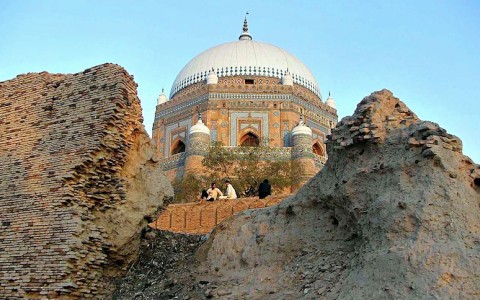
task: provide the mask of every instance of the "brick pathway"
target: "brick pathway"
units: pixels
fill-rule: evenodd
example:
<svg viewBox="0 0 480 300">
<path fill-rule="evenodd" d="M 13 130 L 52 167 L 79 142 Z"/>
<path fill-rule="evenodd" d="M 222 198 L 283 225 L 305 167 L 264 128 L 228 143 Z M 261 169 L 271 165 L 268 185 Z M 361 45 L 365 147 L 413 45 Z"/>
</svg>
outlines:
<svg viewBox="0 0 480 300">
<path fill-rule="evenodd" d="M 279 195 L 277 196 L 270 196 L 261 200 L 256 197 L 243 198 L 232 200 L 218 200 L 213 202 L 209 202 L 178 204 L 171 204 L 161 213 L 157 220 L 148 225 L 159 230 L 165 230 L 178 233 L 201 234 L 209 233 L 215 226 L 224 220 L 246 209 L 251 209 L 262 208 L 272 206 L 280 202 L 290 195 Z"/>
</svg>

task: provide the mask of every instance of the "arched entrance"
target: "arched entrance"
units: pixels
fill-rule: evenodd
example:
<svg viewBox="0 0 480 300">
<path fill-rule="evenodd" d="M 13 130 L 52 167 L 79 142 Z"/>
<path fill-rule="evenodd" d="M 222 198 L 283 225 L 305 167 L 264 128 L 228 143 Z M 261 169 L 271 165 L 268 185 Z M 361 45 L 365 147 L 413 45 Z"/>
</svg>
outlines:
<svg viewBox="0 0 480 300">
<path fill-rule="evenodd" d="M 325 156 L 325 153 L 323 149 L 318 142 L 314 144 L 313 143 L 312 149 L 314 154 L 322 156 Z"/>
<path fill-rule="evenodd" d="M 240 140 L 240 146 L 251 147 L 258 147 L 260 143 L 258 136 L 251 132 L 247 132 Z"/>
<path fill-rule="evenodd" d="M 185 151 L 186 148 L 184 142 L 180 140 L 178 140 L 174 145 L 171 152 L 171 155 L 174 155 Z"/>
</svg>

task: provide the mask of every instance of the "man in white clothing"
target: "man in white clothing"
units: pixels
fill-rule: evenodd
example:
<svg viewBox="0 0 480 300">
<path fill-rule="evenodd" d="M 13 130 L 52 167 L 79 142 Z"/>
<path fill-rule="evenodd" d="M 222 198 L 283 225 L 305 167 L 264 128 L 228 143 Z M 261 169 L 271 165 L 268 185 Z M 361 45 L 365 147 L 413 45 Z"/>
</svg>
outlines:
<svg viewBox="0 0 480 300">
<path fill-rule="evenodd" d="M 225 181 L 226 185 L 226 196 L 221 196 L 220 199 L 237 199 L 237 195 L 235 190 L 232 185 L 231 185 L 229 180 L 228 179 Z"/>
<path fill-rule="evenodd" d="M 216 187 L 216 183 L 214 181 L 211 185 L 211 189 L 210 187 L 207 191 L 208 196 L 206 200 L 207 201 L 213 201 L 217 199 L 217 198 L 221 199 L 224 197 L 222 192 Z"/>
</svg>

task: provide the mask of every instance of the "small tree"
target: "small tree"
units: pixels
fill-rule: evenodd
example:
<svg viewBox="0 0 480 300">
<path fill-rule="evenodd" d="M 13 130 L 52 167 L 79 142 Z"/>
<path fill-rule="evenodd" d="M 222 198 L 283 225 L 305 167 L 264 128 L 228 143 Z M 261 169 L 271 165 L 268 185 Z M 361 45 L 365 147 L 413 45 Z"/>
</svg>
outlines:
<svg viewBox="0 0 480 300">
<path fill-rule="evenodd" d="M 207 169 L 207 175 L 211 181 L 218 181 L 227 178 L 231 179 L 232 185 L 236 188 L 239 195 L 251 196 L 256 194 L 259 185 L 264 179 L 268 178 L 274 188 L 278 190 L 284 190 L 297 183 L 300 177 L 301 171 L 299 167 L 294 165 L 290 160 L 269 160 L 265 159 L 264 155 L 272 149 L 266 146 L 232 148 L 226 147 L 220 142 L 214 142 L 210 148 L 208 153 L 202 162 Z M 259 144 L 264 145 L 264 143 Z"/>
<path fill-rule="evenodd" d="M 218 180 L 224 178 L 230 178 L 233 174 L 233 164 L 236 159 L 236 155 L 231 151 L 224 147 L 222 142 L 212 142 L 212 143 L 207 154 L 203 159 L 202 163 L 206 168 L 206 172 L 212 181 Z"/>
<path fill-rule="evenodd" d="M 173 203 L 183 203 L 192 202 L 199 198 L 201 191 L 209 185 L 206 183 L 209 179 L 203 176 L 190 174 L 187 174 L 180 179 L 175 179 L 172 184 L 174 191 L 174 198 Z"/>
<path fill-rule="evenodd" d="M 172 183 L 175 195 L 174 202 L 179 203 L 192 202 L 199 198 L 201 191 L 209 187 L 212 182 L 217 182 L 218 187 L 222 190 L 222 184 L 223 180 L 228 178 L 237 191 L 238 196 L 252 196 L 257 194 L 258 186 L 264 179 L 268 179 L 271 184 L 273 189 L 277 191 L 283 191 L 299 183 L 302 173 L 301 167 L 295 164 L 290 160 L 279 160 L 280 158 L 271 159 L 271 155 L 268 160 L 265 155 L 273 149 L 263 145 L 256 147 L 224 147 L 221 142 L 214 142 L 210 147 L 208 152 L 202 162 L 205 169 L 205 174 L 186 174 L 182 179 L 177 179 Z"/>
</svg>

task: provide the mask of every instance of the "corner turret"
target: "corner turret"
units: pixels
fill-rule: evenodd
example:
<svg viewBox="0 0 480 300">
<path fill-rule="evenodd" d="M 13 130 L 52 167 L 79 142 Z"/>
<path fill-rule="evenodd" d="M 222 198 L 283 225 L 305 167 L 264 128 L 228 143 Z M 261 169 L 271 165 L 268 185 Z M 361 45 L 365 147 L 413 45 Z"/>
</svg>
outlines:
<svg viewBox="0 0 480 300">
<path fill-rule="evenodd" d="M 312 149 L 312 130 L 307 126 L 305 124 L 303 115 L 301 114 L 299 124 L 293 128 L 292 133 L 293 144 L 292 159 L 294 163 L 300 166 L 302 174 L 300 177 L 300 182 L 298 183 L 298 187 L 302 185 L 312 177 L 316 174 L 316 170 L 315 166 L 314 155 Z"/>
<path fill-rule="evenodd" d="M 185 174 L 194 174 L 199 172 L 203 168 L 202 161 L 207 153 L 210 142 L 210 131 L 208 127 L 203 123 L 201 113 L 198 113 L 198 120 L 196 124 L 190 128 L 189 132 L 189 136 L 188 145 L 186 151 L 185 170 Z"/>
</svg>

